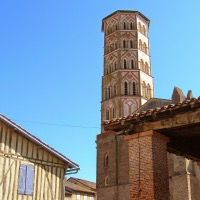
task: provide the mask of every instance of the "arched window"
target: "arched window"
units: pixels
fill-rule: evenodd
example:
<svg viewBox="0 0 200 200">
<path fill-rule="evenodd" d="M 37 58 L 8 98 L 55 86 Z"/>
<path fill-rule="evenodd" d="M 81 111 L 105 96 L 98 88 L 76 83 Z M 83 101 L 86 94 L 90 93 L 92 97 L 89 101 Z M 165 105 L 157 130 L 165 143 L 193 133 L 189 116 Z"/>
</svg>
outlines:
<svg viewBox="0 0 200 200">
<path fill-rule="evenodd" d="M 133 58 L 132 60 L 131 58 L 131 69 L 135 69 L 134 62 Z"/>
<path fill-rule="evenodd" d="M 146 84 L 143 80 L 142 87 L 142 91 L 143 97 L 147 98 L 146 97 Z"/>
<path fill-rule="evenodd" d="M 119 29 L 118 28 L 117 23 L 115 26 L 115 30 Z"/>
<path fill-rule="evenodd" d="M 146 37 L 147 33 L 146 35 L 146 29 L 144 25 L 143 26 L 143 33 Z"/>
<path fill-rule="evenodd" d="M 141 23 L 139 21 L 138 25 L 138 29 L 141 33 Z"/>
<path fill-rule="evenodd" d="M 117 41 L 115 41 L 114 45 L 114 49 L 117 49 Z"/>
<path fill-rule="evenodd" d="M 132 90 L 134 96 L 135 94 L 136 96 L 136 84 L 137 83 L 133 82 L 132 86 L 133 92 Z"/>
<path fill-rule="evenodd" d="M 117 64 L 115 60 L 114 65 L 114 69 L 117 70 Z"/>
<path fill-rule="evenodd" d="M 110 112 L 108 108 L 106 111 L 106 120 L 109 120 L 110 118 Z"/>
<path fill-rule="evenodd" d="M 108 63 L 107 68 L 107 74 L 111 73 L 110 72 L 110 67 Z"/>
<path fill-rule="evenodd" d="M 112 115 L 113 119 L 116 118 L 115 108 L 113 106 L 112 113 L 113 117 Z"/>
<path fill-rule="evenodd" d="M 146 54 L 147 52 L 147 46 L 145 42 L 144 42 L 143 46 L 143 50 Z"/>
<path fill-rule="evenodd" d="M 113 72 L 112 71 L 112 67 L 110 63 L 109 68 L 109 73 Z"/>
<path fill-rule="evenodd" d="M 123 29 L 126 29 L 126 23 L 124 21 L 123 25 Z"/>
<path fill-rule="evenodd" d="M 126 42 L 127 41 L 123 40 L 123 48 L 126 48 Z"/>
<path fill-rule="evenodd" d="M 109 184 L 109 179 L 107 175 L 105 178 L 105 186 L 108 186 Z"/>
<path fill-rule="evenodd" d="M 112 33 L 112 27 L 109 28 L 109 33 Z"/>
<path fill-rule="evenodd" d="M 110 52 L 113 51 L 113 44 L 110 44 Z"/>
<path fill-rule="evenodd" d="M 141 58 L 140 63 L 140 68 L 143 72 L 144 70 L 144 62 Z"/>
<path fill-rule="evenodd" d="M 104 166 L 107 167 L 109 166 L 109 157 L 107 153 L 104 158 Z"/>
<path fill-rule="evenodd" d="M 133 30 L 133 22 L 130 22 L 130 29 Z"/>
<path fill-rule="evenodd" d="M 140 38 L 139 43 L 139 50 L 142 50 L 142 42 Z"/>
<path fill-rule="evenodd" d="M 149 73 L 149 67 L 147 62 L 145 62 L 145 71 L 148 75 Z"/>
<path fill-rule="evenodd" d="M 148 83 L 146 90 L 146 96 L 147 98 L 151 98 L 151 88 L 149 84 Z"/>
<path fill-rule="evenodd" d="M 127 62 L 125 58 L 123 61 L 123 68 L 126 69 L 127 67 Z"/>
<path fill-rule="evenodd" d="M 108 97 L 110 100 L 111 96 L 111 89 L 112 88 L 108 87 Z"/>
<path fill-rule="evenodd" d="M 115 97 L 117 94 L 117 90 L 116 85 L 115 83 L 113 88 L 114 88 L 113 94 L 114 94 Z"/>
<path fill-rule="evenodd" d="M 133 40 L 130 40 L 130 48 L 133 48 Z"/>
<path fill-rule="evenodd" d="M 124 82 L 124 95 L 128 95 L 128 86 L 127 82 Z"/>
</svg>

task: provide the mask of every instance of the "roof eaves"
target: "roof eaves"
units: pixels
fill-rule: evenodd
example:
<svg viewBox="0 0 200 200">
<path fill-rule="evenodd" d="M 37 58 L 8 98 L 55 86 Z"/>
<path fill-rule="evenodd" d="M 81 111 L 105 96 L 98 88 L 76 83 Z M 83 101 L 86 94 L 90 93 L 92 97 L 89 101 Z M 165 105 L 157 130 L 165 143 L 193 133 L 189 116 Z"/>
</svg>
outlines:
<svg viewBox="0 0 200 200">
<path fill-rule="evenodd" d="M 140 12 L 139 11 L 127 10 L 118 10 L 110 14 L 101 20 L 103 21 L 108 18 L 118 13 L 137 13 L 147 21 L 150 22 L 150 20 Z"/>
<path fill-rule="evenodd" d="M 33 142 L 41 146 L 45 149 L 50 152 L 54 155 L 62 160 L 67 163 L 68 163 L 70 168 L 73 168 L 79 170 L 79 165 L 75 163 L 57 151 L 48 145 L 43 142 L 38 138 L 33 135 L 21 127 L 11 120 L 6 117 L 2 114 L 0 114 L 0 120 L 1 120 L 6 123 L 10 126 L 14 128 L 18 131 L 20 132 L 20 134 L 31 140 Z"/>
</svg>

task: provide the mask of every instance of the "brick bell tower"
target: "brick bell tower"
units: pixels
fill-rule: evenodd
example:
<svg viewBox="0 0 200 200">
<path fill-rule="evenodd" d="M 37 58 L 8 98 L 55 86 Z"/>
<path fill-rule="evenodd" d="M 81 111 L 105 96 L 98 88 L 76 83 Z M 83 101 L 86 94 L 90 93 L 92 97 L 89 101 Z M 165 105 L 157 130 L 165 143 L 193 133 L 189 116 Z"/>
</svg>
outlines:
<svg viewBox="0 0 200 200">
<path fill-rule="evenodd" d="M 151 75 L 151 66 L 149 48 L 149 43 L 148 32 L 150 21 L 144 15 L 137 11 L 129 11 L 119 10 L 109 15 L 102 20 L 102 30 L 104 33 L 104 68 L 102 80 L 102 91 L 101 114 L 101 122 L 130 115 L 148 100 L 154 96 L 154 87 L 153 78 Z M 131 162 L 129 157 L 130 153 L 129 141 L 125 140 L 123 135 L 119 135 L 115 132 L 109 131 L 105 132 L 102 127 L 102 132 L 97 137 L 97 194 L 98 200 L 133 200 L 130 198 L 131 190 L 130 181 L 132 177 L 130 169 Z"/>
<path fill-rule="evenodd" d="M 102 85 L 101 120 L 111 120 L 115 118 L 118 118 L 132 114 L 136 110 L 148 100 L 154 96 L 154 87 L 153 78 L 151 74 L 151 66 L 149 48 L 149 43 L 148 32 L 150 20 L 138 11 L 125 11 L 119 10 L 109 15 L 102 20 L 102 30 L 104 33 L 104 70 L 102 80 Z"/>
</svg>

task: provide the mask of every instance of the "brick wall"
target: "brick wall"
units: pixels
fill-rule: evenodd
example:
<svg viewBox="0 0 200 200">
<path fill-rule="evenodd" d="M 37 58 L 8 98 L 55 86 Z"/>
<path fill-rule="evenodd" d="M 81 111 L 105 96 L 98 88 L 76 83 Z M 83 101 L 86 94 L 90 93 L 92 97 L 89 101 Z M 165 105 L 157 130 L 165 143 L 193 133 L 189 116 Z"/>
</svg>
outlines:
<svg viewBox="0 0 200 200">
<path fill-rule="evenodd" d="M 130 185 L 129 183 L 130 189 L 130 200 L 147 200 L 145 199 L 152 200 L 169 200 L 169 187 L 168 176 L 167 153 L 167 148 L 166 144 L 168 140 L 167 138 L 153 131 L 149 131 L 145 132 L 128 136 L 126 138 L 129 142 L 129 177 Z"/>
<path fill-rule="evenodd" d="M 122 138 L 124 136 L 118 136 L 113 132 L 107 132 L 101 134 L 97 136 L 97 196 L 98 200 L 129 200 L 129 184 L 128 186 L 129 178 L 129 169 L 128 160 L 129 156 L 128 151 L 128 142 Z M 105 155 L 108 155 L 109 159 L 109 163 L 108 166 L 105 166 Z M 108 177 L 108 185 L 105 185 L 105 178 Z"/>
</svg>

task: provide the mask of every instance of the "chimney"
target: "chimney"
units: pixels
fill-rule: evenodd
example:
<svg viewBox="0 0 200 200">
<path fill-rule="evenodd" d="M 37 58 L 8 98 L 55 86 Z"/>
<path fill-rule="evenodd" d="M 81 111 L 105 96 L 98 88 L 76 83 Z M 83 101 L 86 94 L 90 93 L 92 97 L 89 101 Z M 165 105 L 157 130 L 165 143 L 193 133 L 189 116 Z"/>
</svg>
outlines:
<svg viewBox="0 0 200 200">
<path fill-rule="evenodd" d="M 189 100 L 193 98 L 192 90 L 189 90 L 187 94 L 187 100 Z"/>
<path fill-rule="evenodd" d="M 172 98 L 172 103 L 174 104 L 182 102 L 186 99 L 181 89 L 175 86 L 173 91 Z"/>
</svg>

